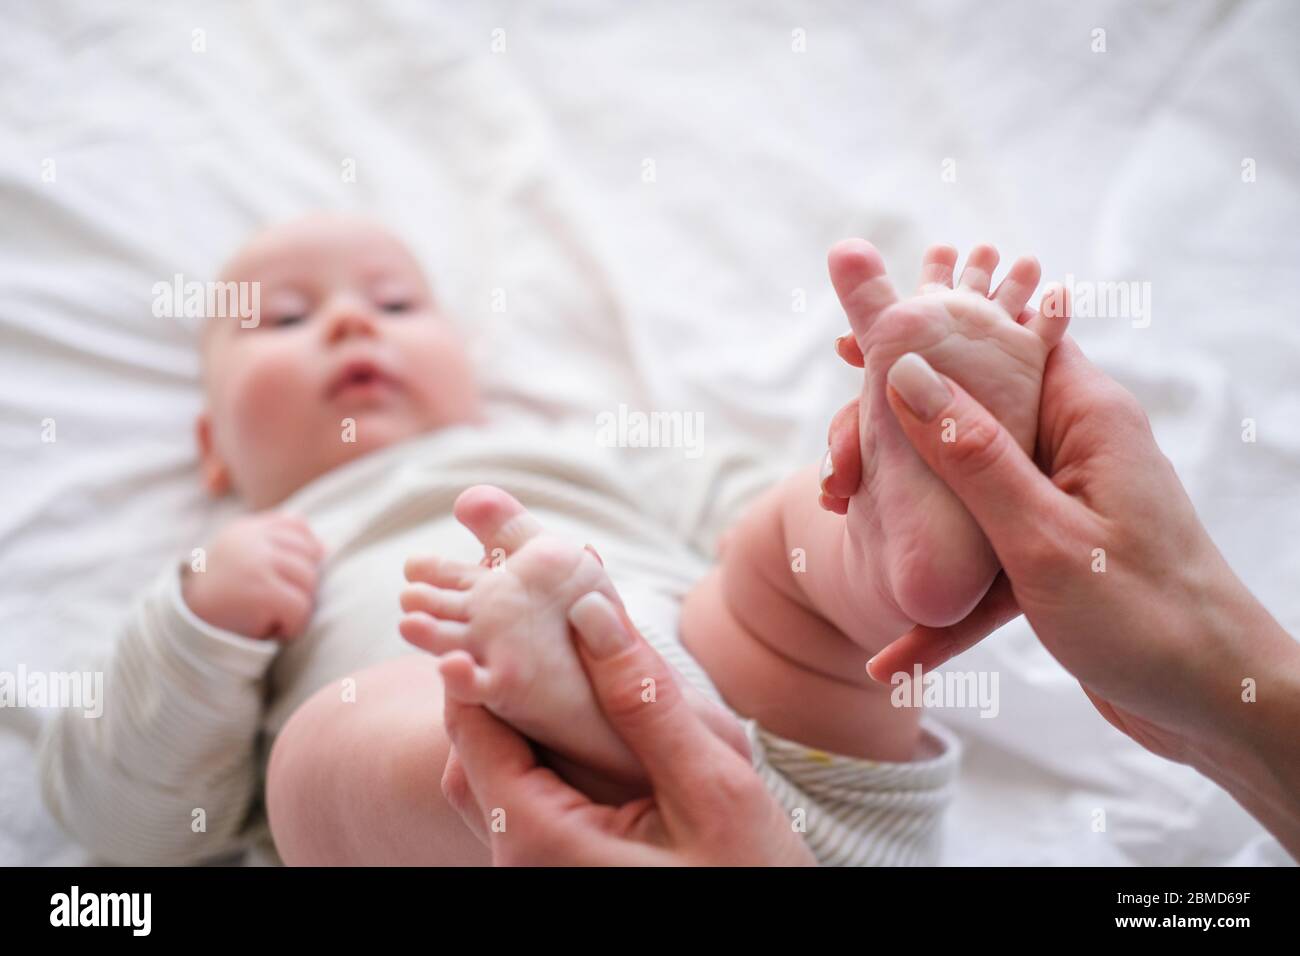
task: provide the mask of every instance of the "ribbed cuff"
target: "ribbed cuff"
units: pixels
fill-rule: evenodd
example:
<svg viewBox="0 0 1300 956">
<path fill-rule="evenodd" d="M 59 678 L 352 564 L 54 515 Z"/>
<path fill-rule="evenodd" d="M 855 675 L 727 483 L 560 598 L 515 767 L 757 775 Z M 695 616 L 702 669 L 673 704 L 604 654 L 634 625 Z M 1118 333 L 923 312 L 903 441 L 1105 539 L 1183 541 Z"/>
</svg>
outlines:
<svg viewBox="0 0 1300 956">
<path fill-rule="evenodd" d="M 160 578 L 153 605 L 157 613 L 157 631 L 168 650 L 180 657 L 195 670 L 215 676 L 223 674 L 257 680 L 262 678 L 279 650 L 278 642 L 270 640 L 255 640 L 214 626 L 199 618 L 186 604 L 182 595 L 180 573 L 176 567 L 171 567 Z"/>
<path fill-rule="evenodd" d="M 958 774 L 962 749 L 960 741 L 950 730 L 933 720 L 924 717 L 921 722 L 922 734 L 921 759 L 907 762 L 876 761 L 823 751 L 773 734 L 752 721 L 747 722 L 752 747 L 774 769 L 791 779 L 805 785 L 814 781 L 823 787 L 874 793 L 885 791 L 939 791 L 951 785 Z"/>
</svg>

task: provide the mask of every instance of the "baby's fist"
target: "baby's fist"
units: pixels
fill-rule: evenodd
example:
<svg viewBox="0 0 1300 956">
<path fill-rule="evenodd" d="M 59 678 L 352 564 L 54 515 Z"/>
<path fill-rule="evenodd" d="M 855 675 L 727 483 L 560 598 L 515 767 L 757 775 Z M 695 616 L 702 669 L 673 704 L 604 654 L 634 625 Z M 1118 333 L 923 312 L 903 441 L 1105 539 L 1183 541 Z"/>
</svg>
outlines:
<svg viewBox="0 0 1300 956">
<path fill-rule="evenodd" d="M 303 632 L 310 621 L 324 548 L 303 520 L 269 511 L 237 519 L 223 529 L 209 545 L 205 571 L 185 571 L 181 590 L 187 606 L 200 618 L 214 626 L 255 639 L 289 639 Z"/>
</svg>

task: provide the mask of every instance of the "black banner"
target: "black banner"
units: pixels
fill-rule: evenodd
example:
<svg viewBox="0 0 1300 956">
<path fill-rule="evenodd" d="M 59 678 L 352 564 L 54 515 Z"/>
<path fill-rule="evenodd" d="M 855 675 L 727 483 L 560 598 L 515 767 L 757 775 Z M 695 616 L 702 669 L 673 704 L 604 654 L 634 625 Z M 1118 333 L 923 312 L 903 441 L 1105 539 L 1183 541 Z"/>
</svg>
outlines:
<svg viewBox="0 0 1300 956">
<path fill-rule="evenodd" d="M 584 930 L 606 924 L 632 932 L 694 931 L 702 925 L 744 935 L 794 931 L 815 940 L 824 930 L 834 938 L 847 929 L 868 943 L 876 933 L 912 935 L 926 941 L 1015 939 L 1044 929 L 1064 940 L 1133 936 L 1146 941 L 1197 936 L 1225 943 L 1257 931 L 1286 931 L 1294 924 L 1295 869 L 1188 869 L 674 870 L 546 870 L 359 869 L 325 870 L 197 868 L 193 869 L 10 869 L 0 871 L 0 918 L 10 942 L 38 936 L 48 943 L 73 933 L 130 943 L 140 940 L 243 944 L 269 941 L 374 942 L 378 934 L 436 928 L 460 940 L 469 931 L 554 933 L 560 927 Z"/>
</svg>

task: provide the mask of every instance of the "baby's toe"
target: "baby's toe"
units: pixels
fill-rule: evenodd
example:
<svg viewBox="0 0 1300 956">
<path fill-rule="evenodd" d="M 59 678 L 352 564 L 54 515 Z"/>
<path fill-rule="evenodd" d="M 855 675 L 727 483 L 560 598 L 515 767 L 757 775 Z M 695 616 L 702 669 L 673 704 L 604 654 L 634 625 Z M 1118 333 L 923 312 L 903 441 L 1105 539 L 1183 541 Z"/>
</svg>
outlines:
<svg viewBox="0 0 1300 956">
<path fill-rule="evenodd" d="M 477 485 L 461 493 L 453 507 L 453 514 L 482 544 L 490 564 L 495 565 L 512 554 L 541 531 L 541 525 L 515 498 L 499 488 L 489 485 Z"/>
<path fill-rule="evenodd" d="M 443 588 L 462 590 L 470 588 L 486 572 L 483 567 L 445 559 L 435 556 L 415 556 L 407 560 L 404 569 L 406 581 L 414 583 L 419 582 Z"/>
<path fill-rule="evenodd" d="M 406 641 L 416 647 L 434 654 L 440 655 L 464 650 L 468 647 L 470 633 L 468 625 L 462 622 L 442 620 L 424 612 L 417 611 L 406 614 L 399 623 L 399 632 Z"/>
<path fill-rule="evenodd" d="M 1067 290 L 1059 284 L 1052 284 L 1044 293 L 1038 311 L 1031 314 L 1024 322 L 1025 327 L 1039 335 L 1049 349 L 1054 348 L 1063 338 L 1070 321 L 1070 304 Z"/>
<path fill-rule="evenodd" d="M 861 239 L 846 239 L 835 245 L 828 254 L 828 266 L 832 282 L 856 336 L 861 340 L 880 313 L 899 300 L 887 275 L 884 259 L 872 244 Z"/>
<path fill-rule="evenodd" d="M 488 670 L 478 665 L 469 653 L 462 651 L 456 651 L 440 657 L 438 662 L 439 670 L 443 680 L 446 693 L 454 699 L 463 703 L 478 704 L 488 704 L 491 699 L 492 683 L 491 676 Z"/>
<path fill-rule="evenodd" d="M 403 590 L 400 597 L 401 609 L 406 612 L 423 612 L 445 620 L 460 621 L 467 621 L 469 617 L 469 598 L 467 592 L 460 590 L 451 590 L 434 587 L 422 582 L 416 582 Z"/>
<path fill-rule="evenodd" d="M 545 593 L 561 595 L 575 589 L 591 590 L 591 582 L 607 578 L 604 566 L 584 546 L 555 535 L 540 535 L 533 539 L 512 558 L 509 567 L 517 579 L 522 582 L 529 593 Z"/>
<path fill-rule="evenodd" d="M 976 292 L 983 296 L 988 296 L 993 273 L 999 261 L 999 254 L 995 247 L 987 244 L 981 244 L 972 249 L 958 283 L 958 287 Z"/>
<path fill-rule="evenodd" d="M 1018 258 L 1005 277 L 991 296 L 991 300 L 1002 308 L 1011 318 L 1016 319 L 1026 307 L 1041 277 L 1041 268 L 1037 260 L 1031 256 Z"/>
<path fill-rule="evenodd" d="M 954 271 L 958 256 L 957 250 L 952 246 L 944 244 L 937 244 L 928 248 L 923 256 L 918 292 L 923 294 L 952 288 Z"/>
</svg>

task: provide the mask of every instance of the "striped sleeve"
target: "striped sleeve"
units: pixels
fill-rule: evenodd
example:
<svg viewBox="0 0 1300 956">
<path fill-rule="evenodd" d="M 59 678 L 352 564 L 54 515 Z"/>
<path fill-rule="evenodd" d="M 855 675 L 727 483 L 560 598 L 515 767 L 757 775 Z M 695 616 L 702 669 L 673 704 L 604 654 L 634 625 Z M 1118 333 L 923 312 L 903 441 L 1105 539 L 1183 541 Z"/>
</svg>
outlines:
<svg viewBox="0 0 1300 956">
<path fill-rule="evenodd" d="M 137 603 L 114 649 L 104 664 L 103 712 L 99 717 L 85 717 L 80 711 L 62 710 L 44 726 L 38 756 L 44 800 L 63 828 L 102 861 L 121 864 L 164 865 L 194 863 L 240 851 L 246 842 L 246 829 L 259 781 L 258 731 L 263 711 L 264 676 L 279 646 L 273 642 L 253 640 L 212 627 L 195 616 L 182 601 L 178 571 L 171 567 Z"/>
<path fill-rule="evenodd" d="M 937 865 L 940 856 L 944 815 L 954 796 L 962 749 L 959 739 L 939 723 L 923 718 L 923 752 L 916 761 L 905 763 L 879 762 L 824 752 L 777 736 L 752 721 L 746 721 L 756 768 L 769 790 L 787 810 L 820 864 L 837 866 L 900 866 Z"/>
<path fill-rule="evenodd" d="M 752 719 L 736 715 L 746 729 L 755 770 L 773 796 L 790 816 L 792 829 L 801 834 L 820 864 L 836 866 L 909 866 L 938 864 L 940 858 L 945 814 L 954 796 L 963 748 L 960 739 L 941 723 L 922 717 L 922 743 L 915 760 L 908 762 L 881 762 L 826 752 L 777 736 Z M 726 706 L 708 675 L 677 638 L 678 619 L 661 605 L 650 603 L 640 591 L 619 584 L 638 629 L 674 670 L 701 692 Z"/>
</svg>

